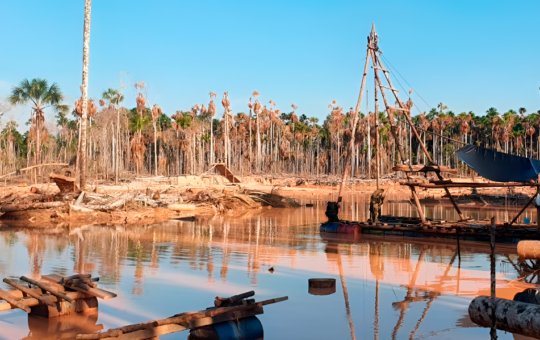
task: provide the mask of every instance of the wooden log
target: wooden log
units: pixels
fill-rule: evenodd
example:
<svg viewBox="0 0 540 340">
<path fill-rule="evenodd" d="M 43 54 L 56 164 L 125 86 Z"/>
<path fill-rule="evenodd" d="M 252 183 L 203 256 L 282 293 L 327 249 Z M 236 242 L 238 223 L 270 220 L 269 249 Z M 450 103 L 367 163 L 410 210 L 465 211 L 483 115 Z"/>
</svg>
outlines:
<svg viewBox="0 0 540 340">
<path fill-rule="evenodd" d="M 31 310 L 31 309 L 27 306 L 22 303 L 21 299 L 13 296 L 8 292 L 0 288 L 0 298 L 4 300 L 10 304 L 30 314 Z"/>
<path fill-rule="evenodd" d="M 39 209 L 46 209 L 60 207 L 64 206 L 67 204 L 64 202 L 42 202 L 38 203 L 24 204 L 16 205 L 12 205 L 4 206 L 0 208 L 0 212 L 6 213 L 13 212 L 28 210 Z"/>
<path fill-rule="evenodd" d="M 74 302 L 71 298 L 47 285 L 36 281 L 21 275 L 20 280 L 30 283 L 44 290 L 49 292 L 53 295 L 60 299 L 62 299 L 72 303 Z"/>
<path fill-rule="evenodd" d="M 36 298 L 37 299 L 48 306 L 56 309 L 56 305 L 44 296 L 43 296 L 28 288 L 17 283 L 10 279 L 4 278 L 3 281 L 4 282 L 21 291 L 32 297 Z"/>
<path fill-rule="evenodd" d="M 113 210 L 121 207 L 125 204 L 134 199 L 141 193 L 138 191 L 134 191 L 134 192 L 123 194 L 119 199 L 112 203 L 104 205 L 85 205 L 85 208 L 87 208 L 96 210 L 107 211 Z"/>
<path fill-rule="evenodd" d="M 122 335 L 123 333 L 122 331 L 115 329 L 111 329 L 105 332 L 92 334 L 78 334 L 76 337 L 77 340 L 96 340 L 108 337 L 118 337 Z"/>
<path fill-rule="evenodd" d="M 74 204 L 74 205 L 78 205 L 77 206 L 81 204 L 85 195 L 85 193 L 83 190 L 79 195 L 77 199 Z"/>
<path fill-rule="evenodd" d="M 517 252 L 520 258 L 523 259 L 540 259 L 540 241 L 520 241 L 518 244 L 517 248 Z"/>
<path fill-rule="evenodd" d="M 223 303 L 234 303 L 238 301 L 255 295 L 255 291 L 248 291 L 248 292 L 225 298 L 226 297 L 221 297 L 217 296 L 214 302 L 214 303 L 216 307 L 220 307 Z"/>
<path fill-rule="evenodd" d="M 30 307 L 36 306 L 42 303 L 37 299 L 32 297 L 28 298 L 23 298 L 23 292 L 16 290 L 12 290 L 14 291 L 9 291 L 10 295 L 14 296 L 15 298 L 19 298 L 22 305 Z M 81 299 L 85 299 L 91 297 L 81 292 L 68 292 L 65 294 L 74 300 Z M 7 303 L 0 303 L 0 311 L 3 311 L 13 309 L 13 307 L 10 303 L 6 302 Z M 53 302 L 58 302 L 58 299 L 54 296 L 47 296 L 48 301 Z M 30 289 L 38 294 L 42 291 L 39 289 Z"/>
<path fill-rule="evenodd" d="M 70 280 L 81 279 L 89 279 L 91 278 L 91 274 L 76 274 L 74 275 L 73 275 L 65 277 L 59 277 L 61 278 L 59 282 L 57 283 L 63 283 Z M 55 275 L 54 273 L 53 275 Z M 51 276 L 52 278 L 52 275 Z"/>
<path fill-rule="evenodd" d="M 78 291 L 80 291 L 89 295 L 97 297 L 105 300 L 117 297 L 117 294 L 98 288 L 93 288 L 82 282 L 77 282 L 71 285 L 64 284 L 64 287 Z"/>
<path fill-rule="evenodd" d="M 288 297 L 282 297 L 280 298 L 272 299 L 258 302 L 253 304 L 237 306 L 227 307 L 223 307 L 212 309 L 207 311 L 193 312 L 183 313 L 177 316 L 169 318 L 156 320 L 152 323 L 154 327 L 171 324 L 177 324 L 195 319 L 207 317 L 211 317 L 222 314 L 238 311 L 252 309 L 266 305 L 279 302 L 284 301 L 288 299 Z"/>
<path fill-rule="evenodd" d="M 491 308 L 492 300 L 495 305 L 495 321 L 497 329 L 534 338 L 540 338 L 540 318 L 537 316 L 540 315 L 540 305 L 521 302 L 498 298 L 493 299 L 486 296 L 481 296 L 474 299 L 469 305 L 468 312 L 471 320 L 475 323 L 483 327 L 493 327 Z"/>
</svg>

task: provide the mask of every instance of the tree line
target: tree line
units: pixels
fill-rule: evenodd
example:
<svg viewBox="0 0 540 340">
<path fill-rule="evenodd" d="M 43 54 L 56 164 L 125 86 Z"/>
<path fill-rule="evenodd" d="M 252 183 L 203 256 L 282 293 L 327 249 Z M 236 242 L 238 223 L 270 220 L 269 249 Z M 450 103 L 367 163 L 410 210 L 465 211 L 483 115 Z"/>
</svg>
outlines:
<svg viewBox="0 0 540 340">
<path fill-rule="evenodd" d="M 354 176 L 362 178 L 374 178 L 376 169 L 375 156 L 379 153 L 381 176 L 390 173 L 394 164 L 401 161 L 384 112 L 355 113 L 352 108 L 347 112 L 333 100 L 328 106 L 329 113 L 323 123 L 317 118 L 297 114 L 298 107 L 293 103 L 288 111 L 283 113 L 272 99 L 262 99 L 260 92 L 254 91 L 244 111 L 232 113 L 227 91 L 222 96 L 221 105 L 216 105 L 217 93 L 209 92 L 208 104 L 196 104 L 188 111 L 177 111 L 172 114 L 163 113 L 158 103 L 149 102 L 145 82 L 135 83 L 136 101 L 131 106 L 124 101 L 124 88 L 104 90 L 100 98 L 87 99 L 86 150 L 88 179 L 118 180 L 127 174 L 175 176 L 185 174 L 199 175 L 209 170 L 212 163 L 226 163 L 230 170 L 241 176 L 250 174 L 310 176 L 340 175 L 345 168 L 355 114 L 359 116 L 351 162 Z M 22 135 L 14 118 L 4 124 L 0 133 L 0 146 L 3 151 L 0 161 L 0 174 L 6 174 L 36 164 L 73 161 L 77 167 L 81 157 L 75 157 L 81 150 L 81 127 L 82 99 L 76 100 L 71 107 L 57 83 L 50 84 L 46 79 L 23 79 L 0 104 L 0 116 L 15 106 L 27 105 L 32 108 L 28 131 Z M 481 116 L 469 111 L 456 114 L 441 102 L 438 107 L 411 117 L 436 164 L 460 169 L 464 175 L 470 170 L 455 157 L 455 151 L 465 144 L 474 144 L 521 156 L 538 158 L 540 111 L 528 114 L 524 108 L 503 113 L 492 107 Z M 397 134 L 409 160 L 414 164 L 426 164 L 426 158 L 405 119 L 403 111 L 396 110 Z M 45 121 L 45 109 L 55 111 L 55 121 Z M 379 146 L 374 144 L 379 133 Z"/>
</svg>

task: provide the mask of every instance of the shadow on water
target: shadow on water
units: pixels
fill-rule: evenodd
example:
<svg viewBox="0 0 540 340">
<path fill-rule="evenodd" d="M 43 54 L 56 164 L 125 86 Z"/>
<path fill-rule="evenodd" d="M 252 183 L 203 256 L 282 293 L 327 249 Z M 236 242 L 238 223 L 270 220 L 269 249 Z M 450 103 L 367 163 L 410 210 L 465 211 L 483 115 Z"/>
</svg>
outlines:
<svg viewBox="0 0 540 340">
<path fill-rule="evenodd" d="M 168 316 L 181 312 L 201 309 L 211 306 L 216 295 L 228 296 L 255 289 L 257 300 L 288 295 L 289 301 L 266 307 L 263 315 L 258 316 L 264 326 L 264 339 L 408 339 L 447 338 L 486 339 L 490 329 L 479 328 L 470 322 L 467 311 L 469 302 L 478 295 L 489 295 L 489 244 L 465 241 L 461 242 L 461 265 L 456 258 L 457 245 L 450 240 L 359 235 L 351 237 L 329 236 L 319 234 L 319 224 L 324 221 L 325 201 L 320 198 L 301 198 L 306 203 L 314 203 L 314 208 L 256 210 L 233 216 L 219 216 L 200 218 L 193 222 L 175 221 L 146 226 L 88 226 L 45 229 L 0 227 L 0 276 L 6 277 L 30 276 L 36 278 L 41 274 L 56 273 L 68 275 L 74 272 L 88 272 L 101 277 L 100 287 L 118 293 L 117 298 L 100 302 L 98 319 L 80 317 L 85 327 L 101 327 L 106 329 Z M 497 296 L 512 299 L 515 294 L 538 283 L 537 263 L 519 263 L 514 245 L 497 245 Z M 0 339 L 22 339 L 41 332 L 56 334 L 58 338 L 73 338 L 67 329 L 80 322 L 74 319 L 56 320 L 40 324 L 30 323 L 26 314 L 21 311 L 0 312 Z M 311 295 L 307 284 L 310 278 L 336 278 L 336 294 Z M 367 214 L 367 198 L 359 196 L 345 203 L 345 218 L 362 220 Z M 414 216 L 414 209 L 405 203 L 384 206 L 385 213 Z M 183 332 L 160 339 L 187 339 L 189 332 Z M 513 335 L 500 332 L 499 339 L 513 339 Z M 9 289 L 3 282 L 0 288 Z"/>
</svg>

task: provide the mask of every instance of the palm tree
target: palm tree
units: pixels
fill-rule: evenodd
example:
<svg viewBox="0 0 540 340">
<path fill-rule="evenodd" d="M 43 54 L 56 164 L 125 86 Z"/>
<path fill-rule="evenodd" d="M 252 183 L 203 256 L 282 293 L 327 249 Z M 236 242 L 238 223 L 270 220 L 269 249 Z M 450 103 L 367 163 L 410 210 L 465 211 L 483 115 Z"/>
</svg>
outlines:
<svg viewBox="0 0 540 340">
<path fill-rule="evenodd" d="M 31 130 L 36 131 L 36 152 L 35 156 L 36 164 L 41 164 L 41 135 L 45 119 L 44 110 L 49 107 L 58 112 L 67 113 L 69 109 L 68 105 L 63 105 L 64 97 L 62 91 L 55 82 L 49 87 L 47 80 L 38 78 L 31 80 L 23 79 L 18 86 L 14 87 L 10 96 L 9 101 L 11 105 L 24 105 L 28 103 L 32 104 L 31 125 Z"/>
</svg>

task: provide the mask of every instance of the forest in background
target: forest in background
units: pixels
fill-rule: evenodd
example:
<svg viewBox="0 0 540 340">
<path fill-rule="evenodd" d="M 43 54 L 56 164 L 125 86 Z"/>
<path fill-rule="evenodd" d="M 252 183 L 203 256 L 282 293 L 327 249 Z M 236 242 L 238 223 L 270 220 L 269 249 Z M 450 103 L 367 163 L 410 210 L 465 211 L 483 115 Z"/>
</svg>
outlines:
<svg viewBox="0 0 540 340">
<path fill-rule="evenodd" d="M 359 115 L 352 158 L 353 175 L 360 178 L 375 178 L 375 154 L 379 152 L 381 176 L 390 173 L 394 164 L 401 161 L 384 112 L 355 113 L 353 109 L 346 110 L 333 100 L 328 106 L 329 113 L 324 121 L 296 113 L 298 107 L 292 103 L 286 113 L 276 108 L 277 104 L 254 91 L 244 111 L 232 113 L 227 91 L 223 94 L 221 102 L 216 106 L 217 94 L 210 91 L 207 104 L 195 104 L 190 111 L 163 112 L 157 103 L 149 103 L 146 84 L 142 81 L 134 84 L 133 89 L 137 95 L 136 102 L 131 105 L 124 100 L 124 87 L 103 91 L 101 98 L 88 99 L 87 145 L 86 150 L 88 179 L 117 180 L 128 174 L 174 176 L 184 174 L 199 175 L 207 171 L 212 163 L 226 163 L 233 172 L 241 176 L 250 174 L 308 176 L 339 175 L 344 171 L 354 114 Z M 4 175 L 32 165 L 50 163 L 67 163 L 74 159 L 80 147 L 82 101 L 67 103 L 59 85 L 42 79 L 25 80 L 0 99 L 0 150 L 0 175 Z M 459 169 L 464 176 L 469 170 L 454 154 L 465 143 L 478 145 L 521 156 L 538 158 L 540 111 L 527 114 L 524 108 L 501 113 L 491 106 L 482 116 L 471 112 L 455 113 L 441 102 L 438 107 L 411 117 L 436 164 Z M 428 164 L 401 111 L 395 110 L 399 139 L 413 164 Z M 17 105 L 28 105 L 31 110 L 28 131 L 21 135 L 15 118 L 8 119 L 10 110 Z M 54 111 L 55 121 L 46 121 L 45 113 L 46 109 Z M 379 135 L 378 149 L 375 143 L 377 131 Z"/>
</svg>

